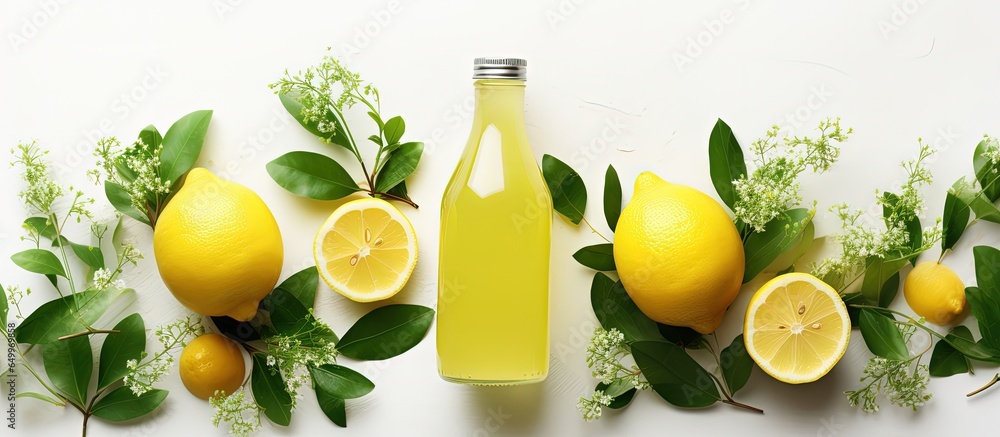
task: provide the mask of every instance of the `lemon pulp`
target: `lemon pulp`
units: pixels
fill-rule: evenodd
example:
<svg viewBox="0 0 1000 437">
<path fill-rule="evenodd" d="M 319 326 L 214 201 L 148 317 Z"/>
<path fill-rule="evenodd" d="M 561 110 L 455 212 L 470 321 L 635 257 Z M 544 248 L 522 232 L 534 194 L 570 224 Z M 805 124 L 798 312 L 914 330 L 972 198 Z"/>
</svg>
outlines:
<svg viewBox="0 0 1000 437">
<path fill-rule="evenodd" d="M 748 308 L 745 324 L 745 340 L 748 352 L 763 370 L 775 378 L 787 383 L 802 383 L 815 381 L 827 373 L 840 359 L 847 347 L 851 327 L 845 304 L 837 293 L 828 285 L 808 274 L 793 273 L 778 277 L 764 285 L 753 297 Z"/>
<path fill-rule="evenodd" d="M 415 265 L 417 255 L 415 235 L 411 225 L 397 209 L 385 201 L 374 199 L 361 199 L 346 203 L 336 210 L 323 226 L 317 235 L 314 248 L 314 255 L 322 277 L 332 289 L 353 300 L 363 302 L 385 299 L 397 293 L 404 285 Z"/>
</svg>

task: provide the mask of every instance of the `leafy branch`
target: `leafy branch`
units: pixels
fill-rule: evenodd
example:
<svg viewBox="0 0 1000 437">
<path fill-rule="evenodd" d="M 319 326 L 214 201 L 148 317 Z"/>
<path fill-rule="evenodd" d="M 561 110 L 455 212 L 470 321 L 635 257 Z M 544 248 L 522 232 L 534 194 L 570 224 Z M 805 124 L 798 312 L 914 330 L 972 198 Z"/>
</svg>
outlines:
<svg viewBox="0 0 1000 437">
<path fill-rule="evenodd" d="M 136 313 L 121 319 L 112 329 L 99 329 L 92 326 L 117 298 L 130 292 L 120 278 L 126 264 L 135 265 L 142 256 L 131 242 L 124 242 L 121 219 L 117 221 L 111 240 L 117 258 L 112 266 L 106 265 L 103 243 L 109 225 L 94 222 L 85 206 L 93 201 L 71 187 L 66 190 L 49 177 L 43 151 L 32 143 L 16 148 L 14 164 L 23 168 L 21 175 L 27 187 L 19 194 L 31 215 L 22 225 L 28 235 L 22 239 L 33 243 L 34 248 L 12 255 L 12 262 L 29 272 L 46 275 L 59 297 L 42 305 L 26 317 L 22 316 L 20 302 L 31 290 L 20 291 L 19 287 L 0 288 L 3 305 L 0 309 L 0 318 L 5 326 L 11 305 L 22 322 L 14 330 L 16 359 L 40 384 L 48 394 L 29 392 L 17 394 L 18 398 L 32 398 L 62 407 L 69 405 L 83 414 L 82 433 L 86 437 L 89 420 L 93 417 L 112 422 L 126 421 L 148 414 L 157 408 L 167 396 L 167 391 L 152 388 L 153 379 L 142 393 L 127 387 L 131 375 L 129 363 L 141 359 L 145 349 L 145 331 L 142 317 Z M 74 243 L 63 235 L 71 218 L 91 220 L 90 231 L 96 246 Z M 100 351 L 96 390 L 90 390 L 94 376 L 94 354 L 89 337 L 96 334 L 105 335 Z M 26 356 L 34 350 L 40 350 L 45 376 L 33 367 Z M 54 208 L 67 191 L 73 193 L 66 208 L 60 212 Z M 42 245 L 48 241 L 59 250 L 57 255 Z M 62 293 L 59 277 L 66 281 L 69 294 Z M 79 264 L 70 262 L 69 253 L 74 253 Z M 74 270 L 80 263 L 85 268 L 82 272 Z M 78 292 L 77 285 L 86 287 Z M 30 344 L 23 350 L 21 344 Z"/>
<path fill-rule="evenodd" d="M 275 425 L 288 426 L 303 387 L 312 387 L 321 409 L 334 424 L 346 428 L 346 400 L 364 397 L 374 389 L 374 384 L 359 373 L 336 362 L 339 355 L 359 360 L 383 360 L 402 354 L 418 344 L 426 335 L 435 314 L 432 309 L 416 305 L 389 305 L 373 310 L 361 318 L 340 338 L 313 314 L 319 280 L 317 268 L 309 267 L 291 276 L 276 287 L 260 304 L 257 317 L 249 322 L 239 322 L 228 317 L 212 317 L 213 322 L 219 332 L 236 341 L 252 356 L 251 377 L 235 393 L 215 396 L 209 401 L 216 410 L 212 424 L 228 423 L 232 434 L 246 436 L 260 428 L 262 414 Z M 252 401 L 247 399 L 247 392 L 252 396 Z"/>
<path fill-rule="evenodd" d="M 363 188 L 336 160 L 317 153 L 298 151 L 288 153 L 268 163 L 266 167 L 269 174 L 276 183 L 294 194 L 319 200 L 335 200 L 362 191 L 373 197 L 401 201 L 417 209 L 417 204 L 408 197 L 405 181 L 415 170 L 425 146 L 420 142 L 401 142 L 407 126 L 399 115 L 385 119 L 381 110 L 381 98 L 377 88 L 361 80 L 359 75 L 349 70 L 338 60 L 326 55 L 321 63 L 291 75 L 286 69 L 285 76 L 269 86 L 278 96 L 286 110 L 308 131 L 325 143 L 337 145 L 349 151 L 358 162 L 363 176 Z M 377 134 L 367 137 L 377 148 L 370 172 L 343 113 L 357 104 L 361 104 L 377 127 Z"/>
</svg>

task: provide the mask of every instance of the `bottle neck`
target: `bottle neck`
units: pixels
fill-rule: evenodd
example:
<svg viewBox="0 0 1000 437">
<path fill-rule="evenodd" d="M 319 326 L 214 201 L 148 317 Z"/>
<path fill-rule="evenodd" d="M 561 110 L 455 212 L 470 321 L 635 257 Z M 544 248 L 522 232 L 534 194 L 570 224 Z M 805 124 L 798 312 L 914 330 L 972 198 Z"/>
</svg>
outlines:
<svg viewBox="0 0 1000 437">
<path fill-rule="evenodd" d="M 525 82 L 520 80 L 502 79 L 484 79 L 475 81 L 475 119 L 483 124 L 512 123 L 524 125 L 524 98 Z"/>
</svg>

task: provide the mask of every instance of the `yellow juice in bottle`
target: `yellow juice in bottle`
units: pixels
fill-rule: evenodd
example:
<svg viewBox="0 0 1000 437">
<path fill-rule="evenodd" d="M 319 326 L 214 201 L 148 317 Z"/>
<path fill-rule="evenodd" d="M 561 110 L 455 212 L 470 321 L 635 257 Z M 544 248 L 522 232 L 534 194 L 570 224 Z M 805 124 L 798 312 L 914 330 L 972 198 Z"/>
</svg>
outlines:
<svg viewBox="0 0 1000 437">
<path fill-rule="evenodd" d="M 549 355 L 548 320 L 549 254 L 552 207 L 548 189 L 527 140 L 523 114 L 525 61 L 517 59 L 476 59 L 476 106 L 471 135 L 442 200 L 439 266 L 437 344 L 439 374 L 451 382 L 490 385 L 518 384 L 541 381 L 547 376 Z"/>
</svg>

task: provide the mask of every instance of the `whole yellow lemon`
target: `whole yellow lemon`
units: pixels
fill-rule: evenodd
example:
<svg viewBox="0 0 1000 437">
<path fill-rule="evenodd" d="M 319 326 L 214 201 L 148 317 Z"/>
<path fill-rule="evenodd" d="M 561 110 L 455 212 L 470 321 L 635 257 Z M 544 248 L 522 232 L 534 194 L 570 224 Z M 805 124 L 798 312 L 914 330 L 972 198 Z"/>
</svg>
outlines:
<svg viewBox="0 0 1000 437">
<path fill-rule="evenodd" d="M 207 400 L 215 395 L 216 390 L 230 394 L 234 393 L 242 384 L 245 377 L 246 368 L 242 352 L 236 343 L 222 335 L 209 333 L 202 335 L 194 339 L 184 348 L 179 360 L 179 375 L 183 383 L 190 393 L 201 399 Z"/>
<path fill-rule="evenodd" d="M 622 212 L 617 226 L 614 245 L 614 256 L 619 275 L 626 291 L 640 309 L 653 320 L 668 325 L 689 327 L 703 334 L 712 333 L 721 323 L 724 313 L 739 292 L 744 272 L 744 254 L 741 239 L 731 217 L 714 199 L 691 187 L 669 183 L 650 172 L 644 172 L 637 177 L 633 197 Z"/>
<path fill-rule="evenodd" d="M 916 265 L 906 277 L 904 284 L 904 296 L 907 303 L 914 312 L 932 323 L 940 325 L 949 325 L 955 317 L 962 313 L 966 304 L 965 287 L 958 275 L 951 268 L 936 262 L 921 262 Z"/>
<path fill-rule="evenodd" d="M 279 278 L 283 261 L 283 245 L 278 226 L 268 207 L 253 191 L 239 184 L 220 179 L 206 169 L 194 168 L 188 175 L 183 185 L 158 218 L 154 232 L 154 252 L 160 274 L 165 284 L 178 301 L 194 312 L 208 316 L 228 316 L 241 321 L 248 321 L 254 317 L 260 300 L 270 292 Z"/>
</svg>

